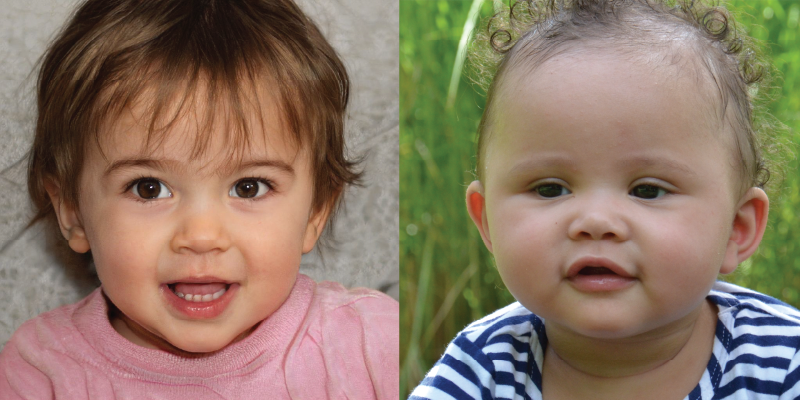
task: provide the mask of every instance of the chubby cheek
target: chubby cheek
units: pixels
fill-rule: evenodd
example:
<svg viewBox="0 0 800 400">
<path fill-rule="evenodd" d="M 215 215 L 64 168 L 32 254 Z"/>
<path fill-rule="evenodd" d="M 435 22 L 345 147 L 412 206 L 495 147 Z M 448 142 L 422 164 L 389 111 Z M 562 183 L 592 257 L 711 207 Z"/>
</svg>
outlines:
<svg viewBox="0 0 800 400">
<path fill-rule="evenodd" d="M 275 212 L 268 218 L 257 218 L 252 215 L 235 217 L 235 229 L 230 233 L 236 247 L 235 251 L 240 255 L 245 269 L 242 282 L 243 289 L 240 293 L 244 304 L 262 319 L 269 315 L 280 306 L 293 288 L 299 270 L 302 254 L 301 238 L 304 231 L 303 222 L 298 219 L 298 213 L 286 213 Z"/>
<path fill-rule="evenodd" d="M 131 302 L 138 304 L 142 299 L 141 294 L 152 291 L 158 290 L 161 260 L 164 255 L 164 242 L 168 229 L 154 229 L 141 221 L 136 222 L 126 218 L 110 218 L 101 224 L 94 224 L 92 229 L 87 232 L 97 272 L 105 290 L 117 306 L 127 310 L 126 303 Z"/>
<path fill-rule="evenodd" d="M 245 235 L 239 240 L 241 252 L 247 272 L 246 282 L 250 283 L 265 282 L 271 285 L 289 281 L 293 282 L 301 264 L 302 249 L 297 246 L 297 241 L 287 240 L 285 236 L 295 233 L 281 232 L 272 232 L 268 230 L 260 230 L 253 234 Z M 272 238 L 267 240 L 264 238 Z"/>
<path fill-rule="evenodd" d="M 232 217 L 229 230 L 236 249 L 242 253 L 246 260 L 255 264 L 254 267 L 262 266 L 267 269 L 277 268 L 283 266 L 299 264 L 302 253 L 302 238 L 307 220 L 302 218 L 302 213 L 282 208 L 274 209 L 267 213 L 242 213 Z"/>
<path fill-rule="evenodd" d="M 659 228 L 642 234 L 650 237 L 640 248 L 644 287 L 654 299 L 667 303 L 671 302 L 675 303 L 686 302 L 692 304 L 699 302 L 705 297 L 718 276 L 723 259 L 727 239 L 725 227 L 719 223 L 719 218 L 709 218 L 708 213 L 696 212 L 672 217 L 657 221 Z"/>
<path fill-rule="evenodd" d="M 93 212 L 90 220 L 86 222 L 86 229 L 93 255 L 108 259 L 112 258 L 119 259 L 123 256 L 139 258 L 145 255 L 153 255 L 156 243 L 162 243 L 160 247 L 169 244 L 168 238 L 174 233 L 174 227 L 164 213 L 145 209 L 138 205 L 114 202 L 108 202 L 112 204 L 96 204 L 97 211 Z"/>
<path fill-rule="evenodd" d="M 563 228 L 559 227 L 559 218 L 556 212 L 550 213 L 526 209 L 525 203 L 509 201 L 493 209 L 493 213 L 488 214 L 494 255 L 499 272 L 504 282 L 513 295 L 527 307 L 536 305 L 543 306 L 550 297 L 550 292 L 556 289 L 561 276 L 558 256 L 564 250 L 559 245 L 567 238 Z"/>
</svg>

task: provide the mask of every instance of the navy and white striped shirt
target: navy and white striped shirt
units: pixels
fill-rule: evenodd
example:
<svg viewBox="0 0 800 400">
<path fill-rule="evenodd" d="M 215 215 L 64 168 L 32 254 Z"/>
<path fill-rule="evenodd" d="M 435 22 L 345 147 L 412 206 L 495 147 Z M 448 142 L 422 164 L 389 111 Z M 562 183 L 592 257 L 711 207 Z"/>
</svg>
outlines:
<svg viewBox="0 0 800 400">
<path fill-rule="evenodd" d="M 709 362 L 702 379 L 686 399 L 756 399 L 795 400 L 800 398 L 800 311 L 771 297 L 729 283 L 717 282 L 708 297 L 719 309 L 715 338 Z M 448 347 L 445 353 L 410 396 L 412 400 L 435 399 L 541 399 L 541 373 L 547 341 L 543 321 L 517 302 L 471 324 L 458 335 Z"/>
</svg>

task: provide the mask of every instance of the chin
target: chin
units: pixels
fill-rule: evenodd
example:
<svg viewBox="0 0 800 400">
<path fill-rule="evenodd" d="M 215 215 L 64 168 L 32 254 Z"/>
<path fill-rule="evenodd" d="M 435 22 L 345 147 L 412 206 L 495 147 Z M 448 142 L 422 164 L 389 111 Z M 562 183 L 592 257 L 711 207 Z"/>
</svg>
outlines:
<svg viewBox="0 0 800 400">
<path fill-rule="evenodd" d="M 206 342 L 201 341 L 199 342 L 190 342 L 174 343 L 175 351 L 174 352 L 179 355 L 188 355 L 183 353 L 190 353 L 194 355 L 201 355 L 218 351 L 226 347 L 228 343 L 222 344 L 205 341 Z"/>
<path fill-rule="evenodd" d="M 573 331 L 583 336 L 598 339 L 606 339 L 610 340 L 628 338 L 633 337 L 643 332 L 644 327 L 637 323 L 633 323 L 629 320 L 622 320 L 606 319 L 594 320 L 590 318 L 586 318 L 574 324 L 566 325 Z"/>
<path fill-rule="evenodd" d="M 198 335 L 198 337 L 190 337 L 186 336 L 182 337 L 177 340 L 168 342 L 175 348 L 174 352 L 180 355 L 180 353 L 192 353 L 198 355 L 215 352 L 223 349 L 235 341 L 235 337 L 228 340 L 225 338 L 216 338 L 212 339 L 207 336 Z"/>
</svg>

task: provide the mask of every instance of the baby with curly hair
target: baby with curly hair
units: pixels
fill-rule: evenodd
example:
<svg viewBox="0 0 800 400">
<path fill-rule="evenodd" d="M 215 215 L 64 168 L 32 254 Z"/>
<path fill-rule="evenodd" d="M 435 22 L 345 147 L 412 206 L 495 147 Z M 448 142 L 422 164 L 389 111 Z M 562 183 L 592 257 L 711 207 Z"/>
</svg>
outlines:
<svg viewBox="0 0 800 400">
<path fill-rule="evenodd" d="M 770 202 L 764 189 L 770 175 L 769 149 L 775 125 L 757 108 L 756 90 L 763 89 L 770 69 L 724 8 L 697 1 L 609 0 L 522 0 L 490 20 L 488 33 L 478 40 L 472 56 L 488 68 L 491 84 L 479 132 L 477 179 L 467 187 L 467 210 L 496 261 L 502 280 L 518 301 L 469 325 L 455 338 L 412 395 L 410 399 L 736 399 L 753 398 L 794 399 L 800 397 L 800 312 L 774 298 L 717 280 L 718 275 L 730 273 L 755 252 L 764 234 Z"/>
</svg>

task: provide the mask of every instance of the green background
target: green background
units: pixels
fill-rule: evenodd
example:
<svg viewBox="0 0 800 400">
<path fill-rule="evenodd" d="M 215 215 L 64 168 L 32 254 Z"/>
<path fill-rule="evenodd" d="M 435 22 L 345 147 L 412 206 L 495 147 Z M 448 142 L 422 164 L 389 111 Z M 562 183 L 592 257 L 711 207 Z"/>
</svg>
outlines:
<svg viewBox="0 0 800 400">
<path fill-rule="evenodd" d="M 405 398 L 439 357 L 450 340 L 470 322 L 514 301 L 497 274 L 493 261 L 466 213 L 464 197 L 467 184 L 473 180 L 477 127 L 485 100 L 457 70 L 456 53 L 473 1 L 400 0 L 400 170 L 401 356 L 401 398 Z M 800 169 L 795 158 L 786 163 L 786 176 L 780 196 L 771 193 L 772 205 L 768 229 L 758 253 L 725 279 L 800 306 L 800 234 L 796 213 L 800 212 Z M 780 72 L 775 82 L 781 97 L 770 106 L 773 115 L 790 127 L 783 139 L 797 144 L 800 128 L 800 5 L 791 0 L 736 0 L 727 2 L 750 35 L 767 43 L 772 60 Z M 480 14 L 485 17 L 492 14 L 492 1 L 488 0 L 481 5 Z M 452 76 L 457 78 L 455 87 L 450 89 Z"/>
</svg>

